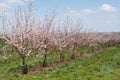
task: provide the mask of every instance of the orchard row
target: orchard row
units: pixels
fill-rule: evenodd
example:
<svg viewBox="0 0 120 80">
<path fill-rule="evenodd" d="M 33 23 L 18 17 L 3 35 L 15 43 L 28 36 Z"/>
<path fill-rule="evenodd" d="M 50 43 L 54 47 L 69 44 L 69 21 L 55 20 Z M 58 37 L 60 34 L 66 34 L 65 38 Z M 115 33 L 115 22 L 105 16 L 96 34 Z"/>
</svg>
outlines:
<svg viewBox="0 0 120 80">
<path fill-rule="evenodd" d="M 25 60 L 27 56 L 28 57 L 34 55 L 41 58 L 41 56 L 44 57 L 43 63 L 43 67 L 46 67 L 47 65 L 47 58 L 48 54 L 53 54 L 49 52 L 51 51 L 49 50 L 56 51 L 57 51 L 57 53 L 60 57 L 60 62 L 64 61 L 64 52 L 62 52 L 66 49 L 70 51 L 71 53 L 71 59 L 75 59 L 76 50 L 81 48 L 84 47 L 88 47 L 91 49 L 90 52 L 94 52 L 94 50 L 99 50 L 99 46 L 105 46 L 102 48 L 106 48 L 116 46 L 120 44 L 120 34 L 116 33 L 104 34 L 106 33 L 94 33 L 84 30 L 84 24 L 79 20 L 69 19 L 71 18 L 67 17 L 63 20 L 59 21 L 55 21 L 56 13 L 52 12 L 54 13 L 51 15 L 46 14 L 44 18 L 45 19 L 38 19 L 38 18 L 33 16 L 32 11 L 32 6 L 30 5 L 28 9 L 22 10 L 24 9 L 19 8 L 11 18 L 4 15 L 2 18 L 2 24 L 3 28 L 2 30 L 2 34 L 1 38 L 5 40 L 6 46 L 9 46 L 15 49 L 13 50 L 14 52 L 15 50 L 22 60 L 23 74 L 27 74 L 28 70 L 27 69 L 27 65 Z"/>
</svg>

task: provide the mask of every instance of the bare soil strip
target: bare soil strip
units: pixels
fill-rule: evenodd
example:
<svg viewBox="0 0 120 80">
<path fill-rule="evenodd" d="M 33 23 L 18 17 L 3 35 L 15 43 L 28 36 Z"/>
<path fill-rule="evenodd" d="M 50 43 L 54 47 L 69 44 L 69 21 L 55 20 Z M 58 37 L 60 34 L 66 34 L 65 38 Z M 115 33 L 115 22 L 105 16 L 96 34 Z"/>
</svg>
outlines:
<svg viewBox="0 0 120 80">
<path fill-rule="evenodd" d="M 29 74 L 35 74 L 49 70 L 54 69 L 52 68 L 62 65 L 60 64 L 64 64 L 73 60 L 69 58 L 65 58 L 63 62 L 57 61 L 53 63 L 48 65 L 47 67 L 37 66 L 33 67 L 29 69 Z M 111 48 L 102 49 L 96 52 L 90 53 L 83 53 L 83 55 L 77 55 L 75 60 L 80 60 L 82 58 L 89 57 L 93 55 L 101 52 L 107 50 L 109 50 L 116 47 L 109 47 Z"/>
</svg>

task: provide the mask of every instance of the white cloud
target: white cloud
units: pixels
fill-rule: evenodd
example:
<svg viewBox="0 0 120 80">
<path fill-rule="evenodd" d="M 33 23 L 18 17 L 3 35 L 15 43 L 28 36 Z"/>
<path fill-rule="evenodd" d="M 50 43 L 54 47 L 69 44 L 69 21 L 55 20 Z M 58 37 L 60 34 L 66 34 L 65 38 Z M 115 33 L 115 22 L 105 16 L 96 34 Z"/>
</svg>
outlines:
<svg viewBox="0 0 120 80">
<path fill-rule="evenodd" d="M 10 7 L 8 5 L 4 3 L 0 3 L 0 10 L 4 10 L 5 9 Z"/>
<path fill-rule="evenodd" d="M 7 4 L 14 5 L 20 5 L 24 4 L 24 1 L 22 0 L 7 0 Z"/>
<path fill-rule="evenodd" d="M 30 1 L 35 1 L 33 0 L 0 0 L 0 10 L 3 9 L 1 10 L 6 9 L 14 6 L 21 5 L 22 5 Z"/>
<path fill-rule="evenodd" d="M 71 10 L 69 7 L 69 9 L 67 9 L 71 11 L 66 15 L 71 16 L 82 16 L 87 15 L 93 13 L 94 13 L 94 11 L 90 9 L 84 9 L 79 11 L 75 10 Z"/>
<path fill-rule="evenodd" d="M 16 6 L 20 5 L 24 5 L 30 1 L 35 1 L 33 0 L 0 0 L 0 16 L 10 16 L 11 14 L 9 11 L 10 9 Z M 5 10 L 6 14 L 3 15 L 3 14 Z"/>
<path fill-rule="evenodd" d="M 99 7 L 99 8 L 101 11 L 110 12 L 117 12 L 117 9 L 114 7 L 108 4 L 104 4 Z"/>
</svg>

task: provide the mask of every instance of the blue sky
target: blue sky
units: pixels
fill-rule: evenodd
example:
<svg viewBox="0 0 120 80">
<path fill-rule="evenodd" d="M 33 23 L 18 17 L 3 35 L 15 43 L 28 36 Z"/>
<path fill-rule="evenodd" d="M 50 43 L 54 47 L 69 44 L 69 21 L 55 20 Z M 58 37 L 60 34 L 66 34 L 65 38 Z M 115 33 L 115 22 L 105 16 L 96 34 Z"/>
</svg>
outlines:
<svg viewBox="0 0 120 80">
<path fill-rule="evenodd" d="M 85 27 L 91 31 L 106 32 L 120 32 L 120 0 L 33 0 L 35 8 L 37 8 L 37 12 L 39 15 L 43 15 L 47 12 L 46 11 L 50 12 L 54 9 L 56 9 L 57 15 L 57 19 L 66 17 L 64 16 L 69 16 L 73 18 L 79 18 L 85 23 Z M 12 14 L 13 10 L 18 6 L 16 5 L 20 5 L 24 7 L 28 2 L 30 0 L 0 0 L 0 11 L 3 11 L 3 9 L 7 9 L 8 10 L 8 14 Z"/>
</svg>

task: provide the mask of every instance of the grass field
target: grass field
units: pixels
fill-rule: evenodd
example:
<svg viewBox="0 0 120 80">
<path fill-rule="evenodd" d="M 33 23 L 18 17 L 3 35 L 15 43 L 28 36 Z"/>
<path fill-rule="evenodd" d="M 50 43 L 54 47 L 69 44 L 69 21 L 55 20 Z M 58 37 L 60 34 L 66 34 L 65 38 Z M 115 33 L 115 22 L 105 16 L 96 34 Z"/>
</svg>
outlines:
<svg viewBox="0 0 120 80">
<path fill-rule="evenodd" d="M 4 61 L 0 62 L 0 80 L 120 80 L 120 46 L 117 46 L 117 47 L 107 50 L 99 52 L 98 54 L 95 54 L 89 57 L 85 57 L 80 59 L 72 60 L 69 61 L 69 60 L 60 64 L 56 65 L 53 67 L 49 69 L 47 69 L 47 68 L 42 71 L 36 71 L 38 72 L 33 71 L 33 74 L 31 71 L 29 74 L 25 75 L 19 75 L 21 67 L 20 66 L 21 60 L 19 59 L 15 59 L 7 61 Z M 36 68 L 32 70 L 37 70 L 37 68 L 41 65 L 39 65 L 42 61 L 42 59 L 39 60 L 38 59 L 36 63 L 34 59 L 33 61 L 33 58 L 29 58 L 28 60 L 27 58 L 27 63 L 29 68 L 32 69 L 30 68 L 36 67 Z M 49 64 L 51 64 L 59 58 L 54 54 L 52 54 L 48 59 Z M 52 60 L 51 58 L 52 55 Z M 54 56 L 54 60 L 53 58 Z M 49 66 L 47 67 L 49 68 Z"/>
</svg>

